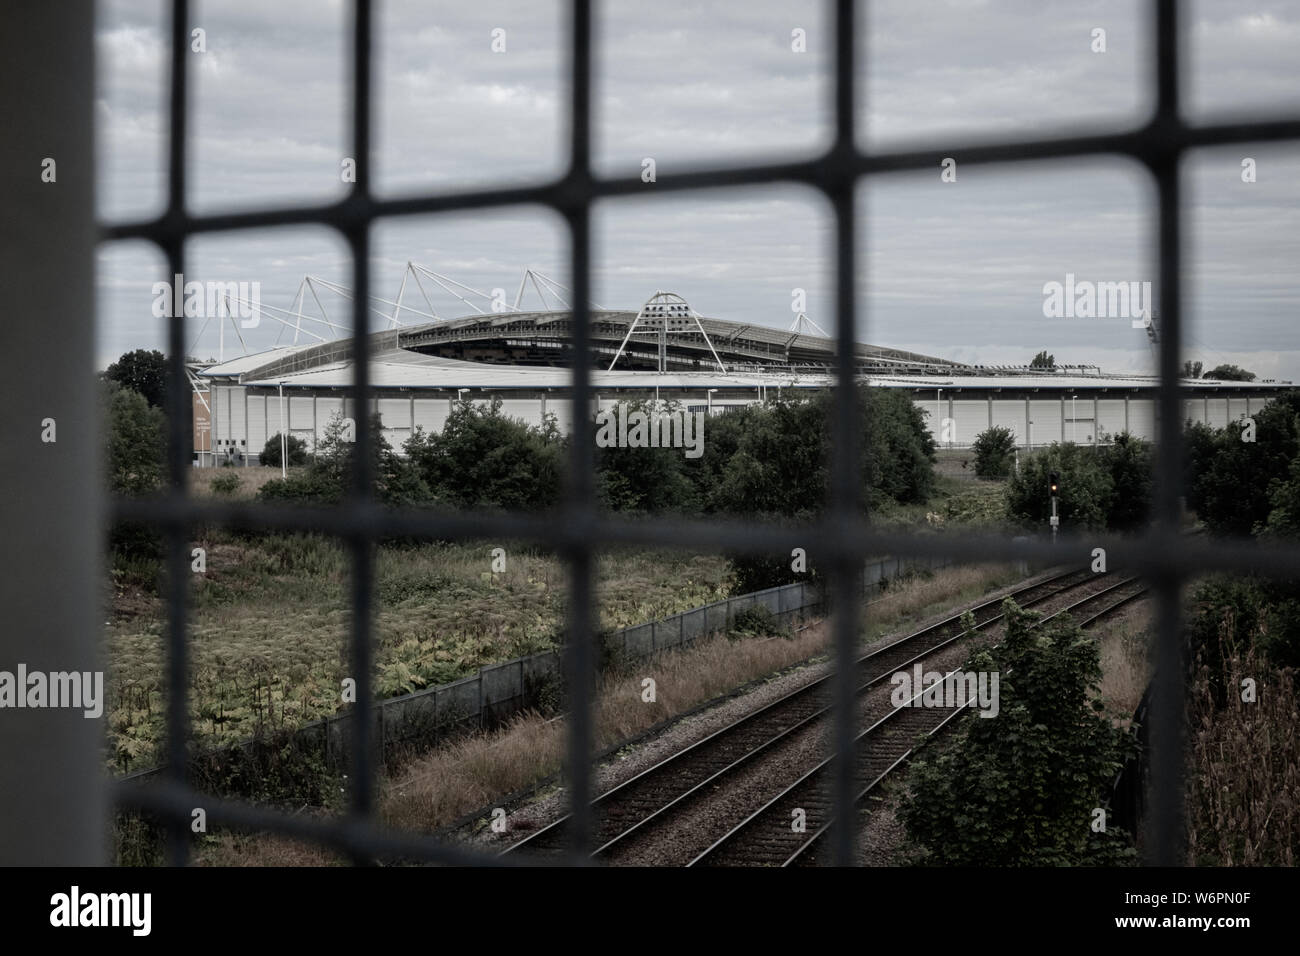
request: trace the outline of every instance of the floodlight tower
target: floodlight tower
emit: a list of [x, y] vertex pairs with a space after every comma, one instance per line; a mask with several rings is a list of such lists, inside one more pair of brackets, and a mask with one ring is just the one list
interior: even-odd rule
[[[660, 373], [667, 372], [667, 339], [670, 323], [674, 321], [683, 322], [688, 319], [693, 321], [722, 372], [726, 370], [700, 320], [700, 316], [686, 302], [682, 296], [670, 292], [658, 291], [638, 311], [607, 370], [611, 372], [633, 334], [656, 335], [658, 347], [657, 367]], [[638, 327], [644, 327], [639, 334]]]

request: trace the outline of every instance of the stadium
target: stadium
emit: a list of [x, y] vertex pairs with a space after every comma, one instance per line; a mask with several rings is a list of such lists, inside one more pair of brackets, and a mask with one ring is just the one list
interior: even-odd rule
[[[711, 414], [789, 393], [825, 388], [831, 384], [836, 342], [802, 314], [788, 330], [702, 316], [674, 292], [656, 292], [638, 311], [591, 309], [594, 412], [619, 401], [653, 398]], [[403, 326], [395, 318], [402, 308], [399, 293], [390, 328], [370, 335], [372, 412], [380, 415], [386, 439], [397, 450], [415, 430], [440, 431], [455, 401], [501, 401], [504, 414], [536, 426], [551, 414], [563, 430], [572, 430], [574, 415], [570, 394], [572, 314], [570, 308], [492, 312]], [[872, 386], [907, 390], [941, 448], [968, 449], [980, 432], [992, 426], [1008, 427], [1024, 449], [1060, 442], [1098, 444], [1123, 431], [1150, 440], [1156, 435], [1156, 376], [1107, 375], [1094, 365], [1045, 368], [970, 365], [902, 350], [860, 343], [854, 350], [859, 380]], [[334, 415], [355, 419], [351, 388], [354, 356], [350, 337], [278, 347], [196, 370], [196, 454], [201, 464], [225, 459], [254, 465], [266, 441], [284, 427], [311, 447]], [[1190, 379], [1183, 382], [1185, 419], [1217, 426], [1252, 415], [1290, 382]]]

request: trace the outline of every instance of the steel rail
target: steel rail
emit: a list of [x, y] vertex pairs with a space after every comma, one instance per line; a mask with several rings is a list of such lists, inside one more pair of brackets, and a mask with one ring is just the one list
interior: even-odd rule
[[[984, 602], [858, 657], [854, 667], [863, 668], [922, 643], [926, 637], [944, 633], [944, 639], [899, 663], [894, 661], [865, 680], [854, 690], [857, 697], [901, 667], [906, 667], [958, 641], [966, 639], [970, 633], [960, 626], [963, 616], [1001, 607], [1007, 599], [1015, 599], [1084, 573], [1083, 579], [1036, 595], [1022, 606], [1032, 606], [1094, 579], [1088, 572], [1071, 569], [1025, 586], [999, 597]], [[812, 697], [826, 686], [833, 676], [828, 674], [734, 721], [599, 795], [592, 803], [593, 809], [620, 799], [635, 799], [636, 789], [676, 771], [692, 759], [722, 748], [746, 731]], [[757, 745], [745, 748], [741, 756], [712, 773], [604, 841], [590, 853], [593, 858], [607, 852], [613, 845], [674, 808], [707, 785], [736, 770], [809, 723], [826, 717], [832, 708], [829, 704], [782, 726], [775, 734], [766, 735]], [[560, 842], [572, 815], [568, 813], [503, 850], [503, 854], [529, 849], [535, 851], [549, 842]], [[1003, 619], [1001, 612], [976, 623], [976, 630], [981, 630]], [[949, 636], [945, 631], [955, 626], [959, 628]]]
[[[832, 755], [812, 768], [751, 814], [690, 861], [687, 866], [708, 865], [711, 859], [751, 829], [759, 818], [771, 812], [773, 808], [826, 773], [836, 759]], [[1085, 597], [1035, 622], [1033, 626], [1037, 627], [1135, 583], [1137, 578], [1131, 577]], [[925, 713], [925, 709], [905, 706], [895, 708], [862, 731], [854, 740], [855, 753], [868, 738], [877, 735], [882, 727], [898, 719], [899, 714]], [[915, 747], [909, 747], [855, 795], [854, 806], [859, 803], [914, 752]], [[828, 818], [780, 866], [791, 865], [828, 834], [835, 823], [834, 816]], [[969, 701], [947, 714], [933, 727], [926, 731], [926, 737], [935, 735], [959, 714], [967, 712], [972, 705]], [[1088, 619], [1090, 623], [1135, 599], [1136, 594], [1123, 598]], [[909, 698], [909, 705], [931, 689], [927, 688]], [[1145, 593], [1145, 585], [1137, 593]]]

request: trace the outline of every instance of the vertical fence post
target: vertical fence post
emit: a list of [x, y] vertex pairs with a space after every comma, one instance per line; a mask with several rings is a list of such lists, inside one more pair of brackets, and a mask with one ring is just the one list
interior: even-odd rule
[[[92, 108], [94, 103], [93, 4], [89, 0], [7, 6], [0, 36], [0, 112], [5, 118], [5, 135], [0, 138], [0, 176], [6, 196], [0, 247], [7, 295], [4, 349], [0, 349], [0, 373], [5, 383], [0, 426], [11, 461], [0, 473], [0, 535], [8, 556], [0, 582], [0, 604], [4, 609], [4, 653], [7, 670], [23, 663], [29, 672], [74, 671], [100, 681], [99, 706], [105, 707], [99, 653], [103, 504], [99, 451], [102, 439], [94, 360], [94, 223]], [[107, 714], [88, 717], [83, 707], [8, 709], [0, 720], [0, 865], [95, 865], [103, 862], [107, 813], [101, 757]]]

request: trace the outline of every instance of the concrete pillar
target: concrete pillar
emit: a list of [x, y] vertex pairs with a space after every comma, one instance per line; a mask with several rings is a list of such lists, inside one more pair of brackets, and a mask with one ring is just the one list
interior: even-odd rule
[[[0, 533], [5, 555], [0, 581], [0, 607], [5, 608], [0, 668], [16, 676], [19, 663], [29, 671], [104, 673], [99, 655], [105, 512], [101, 459], [103, 432], [95, 375], [94, 222], [92, 112], [94, 101], [93, 2], [70, 0], [62, 4], [8, 4], [0, 37], [0, 114], [6, 118], [0, 144], [0, 178], [5, 188], [5, 213], [0, 219], [0, 258], [6, 278], [5, 346], [0, 352], [5, 398], [0, 404], [0, 432], [12, 463], [0, 471]], [[0, 710], [0, 865], [94, 865], [103, 863], [108, 812], [101, 749], [108, 715], [87, 719], [82, 708], [45, 708]], [[54, 182], [41, 181], [46, 158], [54, 160]]]

